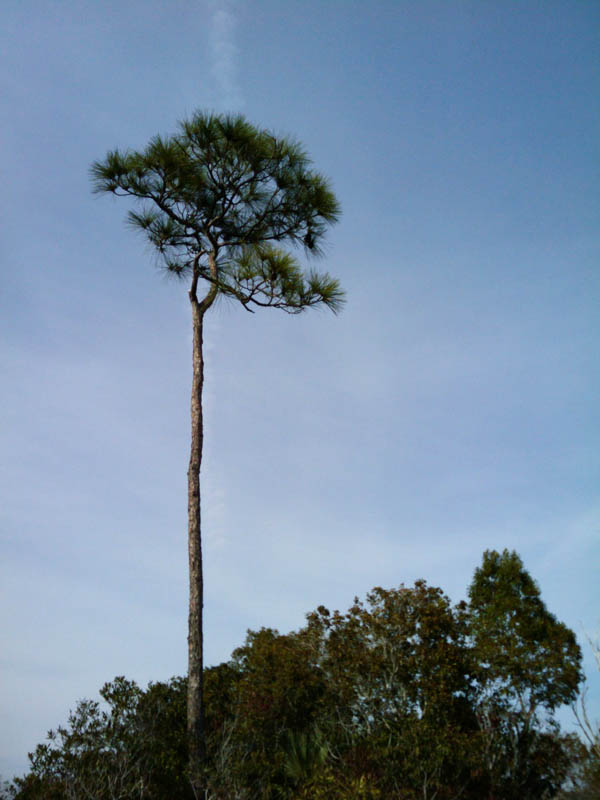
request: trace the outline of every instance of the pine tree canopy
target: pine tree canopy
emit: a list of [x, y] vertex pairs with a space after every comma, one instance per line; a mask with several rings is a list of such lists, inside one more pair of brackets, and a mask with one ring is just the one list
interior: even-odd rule
[[178, 133], [169, 137], [155, 136], [143, 151], [110, 151], [104, 160], [92, 163], [91, 172], [95, 191], [131, 197], [139, 203], [135, 211], [129, 211], [128, 223], [144, 232], [170, 274], [191, 276], [194, 295], [199, 281], [206, 280], [212, 296], [222, 295], [239, 300], [250, 311], [253, 305], [276, 307], [293, 314], [322, 303], [337, 313], [345, 298], [338, 281], [325, 273], [303, 270], [290, 248], [303, 248], [307, 255], [321, 255], [324, 233], [339, 218], [340, 208], [327, 179], [311, 168], [311, 160], [297, 143], [252, 126], [243, 116], [223, 116], [199, 113], [180, 123]]

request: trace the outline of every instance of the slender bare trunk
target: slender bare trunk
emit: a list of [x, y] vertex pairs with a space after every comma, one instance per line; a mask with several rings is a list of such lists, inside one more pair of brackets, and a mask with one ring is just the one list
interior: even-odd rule
[[191, 446], [188, 473], [188, 537], [189, 583], [188, 652], [187, 724], [189, 775], [196, 798], [200, 797], [203, 790], [203, 772], [206, 752], [204, 722], [203, 683], [203, 570], [201, 530], [200, 491], [200, 474], [203, 444], [203, 418], [202, 395], [204, 376], [203, 347], [203, 322], [205, 313], [215, 300], [217, 293], [217, 269], [216, 254], [213, 250], [209, 255], [209, 266], [214, 282], [201, 302], [197, 297], [197, 286], [199, 277], [198, 260], [194, 263], [194, 272], [189, 295], [192, 308], [193, 330], [193, 372], [191, 402]]
[[203, 383], [203, 312], [197, 300], [191, 297], [193, 317], [193, 374], [191, 404], [191, 447], [188, 474], [188, 531], [189, 587], [187, 723], [190, 778], [196, 792], [200, 791], [201, 771], [205, 754], [203, 693], [203, 571], [201, 537], [200, 496], [200, 470], [202, 457], [203, 435], [202, 395]]

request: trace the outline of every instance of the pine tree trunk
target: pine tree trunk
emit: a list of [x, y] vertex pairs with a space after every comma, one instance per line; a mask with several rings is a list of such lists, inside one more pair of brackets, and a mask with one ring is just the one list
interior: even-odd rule
[[193, 375], [191, 405], [191, 448], [188, 475], [188, 529], [189, 585], [187, 731], [189, 755], [189, 768], [190, 778], [196, 797], [200, 797], [202, 789], [202, 773], [205, 755], [204, 710], [203, 705], [203, 576], [200, 505], [200, 470], [202, 457], [203, 435], [202, 391], [203, 387], [203, 323], [204, 309], [197, 299], [190, 295], [193, 315]]

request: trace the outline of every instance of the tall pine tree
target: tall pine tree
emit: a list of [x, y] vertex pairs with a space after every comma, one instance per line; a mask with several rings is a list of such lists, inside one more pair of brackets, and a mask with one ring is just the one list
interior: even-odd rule
[[203, 439], [203, 319], [220, 294], [238, 301], [247, 311], [259, 307], [274, 307], [294, 314], [322, 304], [337, 313], [344, 300], [338, 281], [326, 274], [303, 270], [290, 248], [302, 248], [307, 254], [319, 255], [326, 230], [339, 218], [340, 206], [326, 178], [312, 169], [310, 158], [298, 143], [253, 126], [241, 116], [221, 116], [199, 113], [179, 125], [178, 133], [166, 138], [155, 136], [143, 151], [110, 151], [104, 160], [92, 163], [91, 172], [95, 191], [131, 197], [138, 206], [127, 217], [132, 226], [142, 231], [159, 254], [167, 271], [187, 280], [193, 327], [193, 377], [191, 407], [191, 448], [188, 474], [189, 610], [188, 659], [188, 731], [190, 778], [196, 792], [200, 791], [205, 750], [203, 716], [203, 581], [200, 506], [200, 475]]

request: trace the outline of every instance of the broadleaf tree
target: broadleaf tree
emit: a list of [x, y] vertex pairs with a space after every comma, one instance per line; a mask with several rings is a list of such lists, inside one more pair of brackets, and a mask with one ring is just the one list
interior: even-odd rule
[[242, 117], [199, 113], [180, 123], [176, 133], [167, 137], [155, 136], [143, 151], [115, 149], [90, 167], [95, 192], [130, 197], [136, 205], [128, 214], [128, 223], [145, 234], [168, 272], [187, 281], [193, 328], [193, 370], [191, 408], [191, 445], [188, 475], [188, 530], [190, 591], [188, 649], [188, 734], [190, 778], [195, 789], [199, 788], [205, 751], [203, 723], [203, 583], [200, 504], [200, 475], [203, 439], [203, 324], [205, 315], [220, 295], [237, 301], [249, 312], [258, 307], [273, 307], [294, 314], [313, 306], [324, 306], [337, 313], [345, 298], [338, 281], [326, 273], [303, 269], [294, 252], [299, 249], [307, 255], [322, 255], [322, 242], [328, 228], [339, 219], [340, 207], [327, 179], [312, 168], [312, 162], [298, 142], [255, 127]]
[[[516, 552], [487, 550], [469, 588], [469, 618], [473, 652], [478, 667], [476, 680], [479, 696], [477, 716], [485, 744], [486, 766], [491, 782], [491, 798], [502, 797], [508, 800], [538, 798], [541, 784], [553, 786], [562, 773], [561, 743], [557, 750], [558, 730], [554, 716], [556, 709], [575, 700], [583, 677], [581, 670], [581, 651], [574, 633], [547, 609], [538, 586]], [[544, 765], [544, 773], [531, 769], [535, 762]], [[553, 775], [551, 766], [557, 769]]]

